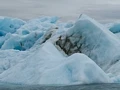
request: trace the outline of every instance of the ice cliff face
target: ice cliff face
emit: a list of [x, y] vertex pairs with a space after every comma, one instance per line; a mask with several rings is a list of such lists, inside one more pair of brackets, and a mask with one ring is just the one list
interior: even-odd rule
[[77, 52], [86, 54], [89, 57], [96, 62], [99, 66], [105, 70], [109, 68], [112, 65], [118, 62], [120, 58], [120, 51], [119, 46], [120, 48], [120, 43], [119, 39], [115, 35], [102, 25], [97, 22], [89, 17], [85, 15], [81, 15], [81, 16], [77, 22], [75, 23], [73, 27], [69, 29], [66, 33], [66, 35], [61, 35], [59, 39], [56, 43], [56, 44], [60, 46], [60, 47], [66, 54], [70, 55]]

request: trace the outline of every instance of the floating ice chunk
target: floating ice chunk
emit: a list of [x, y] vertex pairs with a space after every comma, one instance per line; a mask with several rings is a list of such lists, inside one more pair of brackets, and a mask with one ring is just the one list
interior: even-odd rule
[[47, 42], [39, 48], [36, 48], [38, 49], [30, 51], [33, 53], [26, 58], [24, 60], [13, 67], [7, 70], [0, 75], [0, 81], [13, 83], [30, 84], [56, 84], [54, 85], [64, 84], [66, 85], [73, 84], [98, 83], [107, 83], [109, 82], [109, 78], [108, 77], [104, 72], [103, 70], [99, 68], [96, 63], [95, 63], [89, 58], [85, 55], [81, 54], [75, 54], [69, 57], [64, 57], [55, 47], [52, 43], [48, 42]]
[[[77, 52], [86, 54], [88, 56], [97, 63], [100, 67], [104, 69], [104, 70], [109, 68], [112, 65], [119, 59], [120, 59], [120, 51], [119, 46], [120, 48], [120, 43], [119, 39], [115, 35], [102, 25], [101, 24], [97, 22], [93, 19], [85, 15], [81, 15], [78, 21], [76, 21], [76, 22], [72, 28], [68, 30], [66, 36], [61, 36], [61, 38], [55, 43], [58, 45], [63, 49], [66, 54], [70, 55]], [[67, 37], [63, 39], [61, 39], [63, 37]]]
[[[9, 49], [24, 50], [30, 49], [35, 43], [38, 39], [42, 37], [45, 33], [55, 26], [55, 22], [56, 23], [58, 18], [56, 17], [42, 17], [40, 18], [34, 19], [29, 21], [25, 23], [24, 21], [18, 19], [6, 18], [1, 18], [0, 21], [0, 36], [6, 36], [4, 37], [0, 37], [0, 41], [1, 41], [0, 45], [1, 49], [6, 50], [4, 49]], [[5, 38], [8, 36], [8, 33], [11, 33], [11, 35], [9, 35], [9, 38]]]
[[[0, 17], [0, 48], [3, 50], [0, 50], [0, 81], [13, 83], [30, 84], [58, 84], [56, 85], [62, 84], [66, 85], [75, 84], [79, 84], [102, 83], [110, 83], [112, 78], [112, 82], [120, 82], [119, 64], [120, 56], [120, 42], [116, 35], [118, 36], [119, 33], [115, 35], [112, 33], [114, 30], [119, 32], [119, 25], [114, 27], [112, 32], [105, 28], [105, 27], [89, 17], [85, 15], [81, 15], [79, 19], [75, 24], [71, 22], [65, 23], [57, 22], [58, 17], [46, 17], [44, 16], [39, 18], [33, 19], [27, 22], [17, 19], [10, 18], [6, 17]], [[64, 52], [70, 56], [63, 56], [55, 47], [51, 42], [57, 41], [56, 44], [59, 45]], [[113, 74], [108, 76], [105, 72]], [[40, 41], [44, 40], [43, 44], [41, 45]], [[83, 52], [85, 54], [79, 54]], [[26, 50], [28, 51], [21, 51]]]
[[25, 21], [15, 18], [3, 17], [4, 18], [0, 18], [0, 36], [3, 36], [8, 33], [12, 33], [17, 32], [15, 31], [21, 27], [21, 26], [25, 24]]

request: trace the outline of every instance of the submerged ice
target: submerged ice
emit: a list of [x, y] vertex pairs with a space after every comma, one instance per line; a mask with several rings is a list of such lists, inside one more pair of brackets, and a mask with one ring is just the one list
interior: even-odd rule
[[27, 21], [25, 21], [15, 18], [4, 17], [0, 17], [0, 82], [8, 83], [27, 84], [32, 84], [67, 85], [79, 84], [102, 83], [120, 83], [120, 72], [119, 67], [120, 61], [119, 63], [120, 57], [120, 43], [119, 24], [110, 24], [106, 26], [99, 23], [86, 15], [81, 15], [78, 20], [74, 23], [75, 22], [69, 22], [65, 23], [58, 21], [58, 17], [49, 17], [45, 16]]

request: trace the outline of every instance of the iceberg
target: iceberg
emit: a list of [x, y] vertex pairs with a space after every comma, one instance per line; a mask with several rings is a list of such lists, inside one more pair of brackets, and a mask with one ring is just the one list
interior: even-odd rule
[[119, 46], [120, 48], [120, 42], [116, 35], [111, 32], [101, 24], [96, 21], [93, 19], [83, 14], [83, 15], [80, 16], [79, 20], [77, 20], [73, 27], [72, 27], [68, 30], [67, 30], [66, 34], [61, 35], [57, 41], [56, 42], [57, 45], [68, 55], [70, 55], [74, 53], [83, 53], [85, 54], [97, 63], [102, 69], [106, 71], [108, 68], [114, 64], [119, 61], [120, 57], [120, 51]]
[[2, 17], [1, 15], [0, 20], [0, 48], [1, 48], [7, 38], [8, 35], [6, 35], [11, 33], [12, 34], [16, 32], [17, 30], [18, 29], [26, 23], [26, 22], [20, 19], [7, 17]]
[[31, 55], [30, 55], [26, 58], [14, 66], [0, 74], [0, 81], [3, 82], [11, 83], [24, 84], [39, 84], [58, 85], [63, 85], [80, 84], [99, 83], [106, 83], [111, 82], [108, 80], [110, 80], [106, 73], [92, 60], [86, 56], [87, 55], [77, 53], [72, 55], [73, 56], [65, 57], [56, 49], [56, 48], [52, 43], [48, 42], [46, 42], [46, 43], [35, 50], [33, 48]]
[[[0, 31], [1, 29], [3, 33], [4, 30], [4, 32], [8, 30], [9, 31], [5, 33], [4, 37], [0, 37], [0, 42], [1, 40], [0, 46], [2, 50], [11, 49], [19, 50], [24, 51], [29, 49], [34, 45], [37, 40], [43, 36], [46, 32], [50, 30], [50, 29], [55, 27], [55, 23], [56, 23], [58, 18], [56, 17], [39, 17], [41, 18], [34, 19], [29, 21], [25, 23], [26, 22], [18, 19], [7, 18], [6, 17], [4, 21], [4, 19], [2, 20], [1, 21], [2, 24], [0, 24]], [[10, 25], [13, 25], [11, 29]], [[9, 33], [10, 32], [12, 33]]]
[[72, 22], [70, 21], [65, 23], [58, 21], [59, 17], [54, 17], [44, 16], [34, 19], [27, 21], [15, 18], [4, 17], [0, 17], [0, 82], [3, 83], [28, 84], [53, 85], [71, 85], [80, 84], [103, 83], [120, 83], [120, 72], [119, 67], [120, 61], [120, 39], [119, 26], [112, 26], [111, 29], [99, 23], [93, 19], [86, 15], [82, 14], [76, 22]]
[[0, 36], [4, 36], [8, 33], [15, 33], [17, 29], [18, 29], [26, 23], [26, 22], [20, 19], [7, 17], [0, 17]]

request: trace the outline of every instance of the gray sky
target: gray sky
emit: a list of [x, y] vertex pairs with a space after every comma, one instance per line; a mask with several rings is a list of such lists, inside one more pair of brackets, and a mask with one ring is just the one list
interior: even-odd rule
[[113, 22], [120, 19], [120, 0], [0, 0], [0, 14], [1, 16], [5, 16], [16, 17], [24, 19], [29, 19], [38, 17], [42, 15], [53, 16], [57, 16], [61, 17], [61, 20], [66, 20], [64, 21], [71, 20], [76, 20], [79, 16], [80, 14], [84, 13], [96, 19], [101, 22]]

